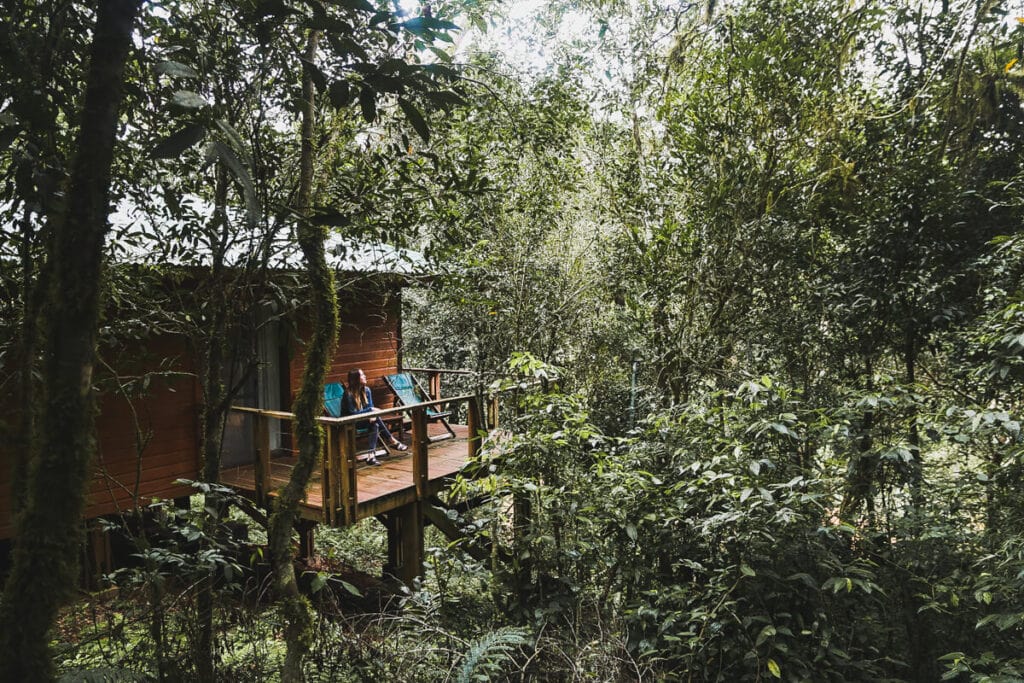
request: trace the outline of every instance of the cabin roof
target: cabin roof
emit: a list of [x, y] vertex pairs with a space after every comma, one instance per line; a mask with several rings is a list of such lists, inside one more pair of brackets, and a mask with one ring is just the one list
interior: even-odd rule
[[[107, 241], [108, 253], [115, 262], [126, 264], [195, 267], [209, 267], [216, 249], [223, 249], [225, 263], [230, 267], [242, 266], [266, 252], [269, 269], [281, 271], [295, 271], [304, 269], [304, 260], [293, 233], [293, 225], [282, 222], [276, 231], [262, 226], [255, 230], [246, 230], [243, 215], [230, 216], [233, 224], [231, 239], [226, 244], [213, 244], [208, 238], [188, 226], [208, 222], [212, 214], [212, 206], [197, 199], [182, 202], [190, 221], [171, 218], [160, 222], [128, 201], [122, 202], [110, 217], [112, 229]], [[428, 279], [437, 274], [436, 264], [431, 264], [421, 252], [391, 245], [378, 241], [342, 235], [332, 230], [328, 234], [325, 246], [328, 262], [338, 273], [393, 276], [407, 280]], [[15, 241], [0, 239], [0, 260], [17, 260]], [[17, 232], [14, 225], [2, 224], [0, 232]]]

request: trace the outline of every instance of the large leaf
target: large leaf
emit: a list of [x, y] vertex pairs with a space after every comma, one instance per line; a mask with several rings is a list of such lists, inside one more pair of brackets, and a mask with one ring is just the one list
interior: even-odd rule
[[14, 141], [20, 133], [20, 129], [16, 126], [8, 126], [0, 129], [0, 152], [5, 151]]
[[185, 90], [180, 90], [173, 93], [171, 101], [171, 105], [186, 109], [198, 109], [207, 106], [207, 101], [201, 96], [194, 92]]
[[463, 106], [467, 103], [463, 98], [453, 91], [433, 91], [425, 93], [425, 97], [438, 106], [445, 108], [452, 106]]
[[352, 218], [351, 214], [339, 212], [338, 210], [327, 207], [316, 209], [311, 219], [312, 222], [318, 225], [334, 227], [344, 227], [352, 224]]
[[169, 60], [158, 63], [154, 66], [154, 70], [159, 74], [168, 76], [174, 78], [199, 78], [200, 74], [192, 68], [179, 62]]
[[331, 4], [336, 5], [350, 9], [372, 13], [378, 11], [371, 3], [366, 0], [331, 0]]
[[[349, 37], [332, 34], [328, 34], [327, 40], [338, 56], [350, 55], [364, 62], [370, 59], [369, 55], [363, 46]], [[358, 62], [351, 67], [355, 68], [358, 64]]]
[[331, 83], [328, 89], [328, 97], [331, 103], [336, 109], [340, 109], [348, 105], [350, 101], [350, 89], [347, 81], [343, 80], [338, 80]]
[[376, 117], [376, 109], [375, 94], [373, 90], [363, 87], [360, 92], [359, 100], [362, 116], [367, 123], [372, 123]]
[[150, 151], [149, 157], [153, 159], [173, 158], [178, 156], [186, 150], [202, 140], [206, 133], [206, 127], [200, 124], [190, 124], [165, 138]]
[[314, 63], [302, 57], [301, 60], [304, 74], [312, 79], [316, 86], [318, 92], [323, 93], [327, 88], [327, 78], [323, 71]]
[[409, 122], [423, 140], [425, 142], [429, 142], [430, 132], [427, 124], [419, 110], [410, 102], [403, 98], [399, 98], [398, 103]]
[[296, 13], [298, 11], [282, 0], [264, 0], [257, 4], [256, 11], [257, 18], [261, 19], [268, 16], [272, 16], [281, 17]]
[[[246, 221], [252, 229], [258, 224], [260, 216], [259, 205], [256, 197], [254, 185], [248, 170], [239, 157], [228, 145], [216, 139], [212, 144], [212, 150], [234, 178], [241, 188], [246, 208]], [[208, 155], [212, 151], [208, 149]]]
[[231, 146], [239, 157], [247, 166], [251, 167], [252, 163], [250, 158], [246, 151], [246, 145], [241, 136], [237, 131], [230, 123], [223, 119], [219, 119], [216, 123], [217, 127], [227, 138]]
[[431, 17], [420, 16], [396, 24], [397, 27], [403, 28], [417, 35], [429, 36], [435, 31], [441, 31], [458, 30], [459, 28], [456, 24]]

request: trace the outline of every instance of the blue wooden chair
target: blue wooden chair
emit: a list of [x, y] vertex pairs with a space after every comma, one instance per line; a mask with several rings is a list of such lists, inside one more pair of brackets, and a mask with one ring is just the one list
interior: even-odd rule
[[[341, 383], [327, 383], [324, 387], [324, 408], [326, 413], [332, 417], [342, 417], [342, 408], [345, 389]], [[370, 456], [383, 455], [389, 454], [388, 452], [385, 439], [381, 439], [378, 449]], [[369, 427], [356, 425], [356, 437], [363, 437], [369, 435]]]
[[[395, 395], [397, 404], [406, 407], [411, 407], [431, 400], [428, 394], [409, 372], [385, 375], [384, 380]], [[428, 420], [432, 422], [439, 422], [447, 432], [429, 437], [432, 442], [456, 437], [455, 433], [447, 419], [451, 415], [451, 411], [442, 411], [432, 407], [427, 407], [425, 412]]]
[[342, 403], [345, 391], [342, 383], [329, 383], [324, 386], [324, 407], [326, 412], [332, 417], [341, 417]]

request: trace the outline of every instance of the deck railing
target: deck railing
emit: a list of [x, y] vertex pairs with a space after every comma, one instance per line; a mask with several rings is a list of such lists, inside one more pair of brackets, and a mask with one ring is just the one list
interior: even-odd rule
[[[412, 460], [412, 483], [417, 501], [428, 498], [429, 477], [428, 460], [430, 440], [428, 433], [428, 410], [445, 404], [454, 405], [467, 404], [467, 458], [473, 458], [479, 450], [482, 436], [497, 425], [498, 397], [474, 393], [452, 397], [438, 398], [414, 405], [380, 409], [370, 415], [364, 414], [336, 418], [324, 416], [316, 419], [324, 428], [325, 438], [321, 479], [324, 521], [332, 525], [349, 525], [357, 520], [358, 493], [356, 431], [358, 425], [372, 416], [382, 418], [410, 416], [412, 425], [412, 442], [409, 449]], [[271, 489], [271, 473], [270, 420], [294, 420], [294, 413], [237, 406], [233, 410], [254, 415], [255, 468], [255, 492], [258, 503], [265, 504]]]
[[432, 399], [436, 400], [441, 399], [441, 379], [443, 375], [457, 375], [461, 376], [478, 375], [473, 370], [429, 368], [409, 367], [402, 367], [403, 371], [425, 374], [428, 380], [428, 393]]

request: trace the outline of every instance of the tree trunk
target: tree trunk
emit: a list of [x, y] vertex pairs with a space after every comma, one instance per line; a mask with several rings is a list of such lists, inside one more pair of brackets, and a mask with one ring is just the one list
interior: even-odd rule
[[[911, 495], [911, 502], [919, 510], [924, 506], [925, 502], [922, 491], [923, 477], [923, 468], [919, 429], [917, 424], [918, 412], [916, 405], [912, 404], [909, 416], [908, 441], [912, 457], [907, 464], [907, 480]], [[904, 345], [904, 359], [906, 370], [906, 383], [911, 392], [915, 391], [914, 386], [916, 382], [917, 331], [913, 320], [906, 325]]]
[[[865, 505], [868, 513], [870, 527], [874, 525], [874, 503], [875, 487], [878, 465], [878, 456], [872, 452], [873, 444], [874, 411], [869, 408], [863, 412], [858, 435], [856, 439], [857, 453], [852, 456], [844, 496], [840, 508], [840, 514], [843, 519], [847, 519], [858, 511], [861, 504]], [[869, 356], [865, 361], [865, 373], [867, 377], [867, 392], [874, 391], [873, 365]]]
[[[302, 661], [312, 643], [312, 611], [307, 599], [300, 595], [294, 572], [291, 540], [293, 527], [298, 518], [298, 508], [313, 470], [321, 456], [322, 431], [315, 419], [322, 413], [322, 388], [335, 343], [338, 323], [333, 272], [328, 268], [324, 248], [325, 228], [308, 223], [312, 195], [314, 118], [315, 114], [314, 85], [308, 73], [303, 80], [303, 106], [301, 133], [301, 166], [296, 212], [300, 217], [297, 232], [310, 280], [310, 298], [313, 315], [313, 328], [300, 390], [293, 408], [298, 455], [290, 480], [278, 495], [268, 534], [275, 592], [282, 604], [286, 624], [284, 633], [287, 651], [281, 679], [286, 682], [303, 680]], [[304, 59], [314, 62], [319, 35], [314, 29], [309, 35]]]
[[47, 649], [48, 632], [64, 599], [76, 584], [78, 543], [90, 459], [94, 449], [93, 428], [92, 374], [99, 314], [104, 241], [108, 228], [110, 176], [124, 73], [134, 22], [142, 0], [106, 0], [99, 2], [75, 158], [67, 191], [68, 207], [56, 223], [52, 275], [44, 321], [47, 333], [43, 364], [45, 403], [39, 439], [33, 439], [23, 511], [18, 520], [12, 570], [7, 580], [0, 615], [0, 680], [37, 681], [50, 679], [53, 666]]
[[[225, 391], [223, 382], [224, 346], [227, 335], [227, 307], [222, 280], [224, 265], [223, 249], [214, 252], [211, 268], [211, 321], [204, 347], [204, 356], [202, 365], [203, 389], [202, 432], [203, 482], [216, 484], [219, 480], [223, 429], [225, 418]], [[216, 670], [214, 656], [214, 620], [213, 571], [198, 584], [196, 598], [198, 624], [195, 651], [197, 679], [200, 683], [216, 683]], [[218, 170], [215, 191], [215, 211], [212, 229], [229, 230], [225, 219], [227, 196], [227, 175], [222, 165]], [[212, 492], [204, 495], [205, 529], [209, 537], [220, 533], [221, 509], [220, 495]]]

